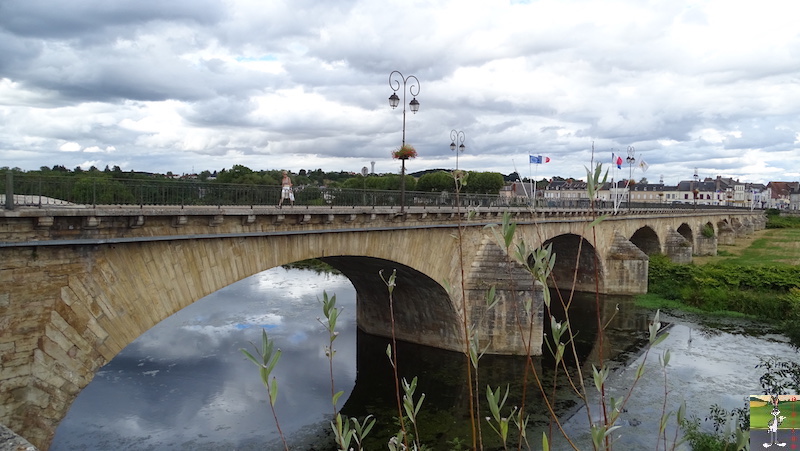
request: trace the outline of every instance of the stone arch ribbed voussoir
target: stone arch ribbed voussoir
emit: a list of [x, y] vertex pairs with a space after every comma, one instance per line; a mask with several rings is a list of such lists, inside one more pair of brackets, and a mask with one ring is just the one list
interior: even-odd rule
[[[425, 291], [436, 293], [441, 303], [444, 290], [439, 282], [453, 276], [452, 241], [447, 231], [430, 232], [424, 241], [419, 232], [399, 231], [394, 233], [318, 234], [140, 243], [133, 244], [138, 250], [110, 249], [103, 252], [102, 263], [80, 284], [92, 286], [93, 297], [102, 298], [106, 313], [99, 321], [110, 334], [101, 347], [101, 354], [108, 360], [143, 333], [165, 318], [207, 295], [244, 278], [281, 265], [312, 258], [340, 257], [334, 261], [348, 269], [344, 274], [359, 274], [362, 290], [368, 283], [386, 290], [377, 272], [377, 268], [399, 268], [398, 284], [405, 284], [412, 280], [424, 280]], [[380, 265], [365, 265], [375, 270], [373, 279], [367, 283], [363, 272], [352, 271], [353, 263], [381, 261]], [[404, 291], [398, 289], [397, 296], [404, 297]]]

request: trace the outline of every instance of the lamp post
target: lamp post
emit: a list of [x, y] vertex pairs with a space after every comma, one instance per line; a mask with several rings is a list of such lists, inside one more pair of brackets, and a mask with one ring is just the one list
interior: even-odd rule
[[[450, 150], [456, 152], [456, 170], [458, 170], [458, 160], [459, 152], [465, 152], [465, 147], [464, 143], [465, 139], [465, 135], [463, 131], [456, 131], [455, 129], [450, 132], [451, 141]], [[460, 146], [455, 144], [460, 141]]]
[[628, 208], [630, 211], [631, 201], [631, 191], [630, 187], [632, 179], [632, 167], [635, 162], [635, 150], [633, 146], [628, 146], [627, 151], [627, 156], [626, 160], [629, 165], [628, 193]]
[[694, 171], [693, 178], [693, 187], [692, 191], [694, 200], [694, 209], [696, 209], [697, 205], [697, 200], [699, 193], [699, 176], [697, 166]]
[[[409, 103], [409, 109], [415, 114], [419, 109], [420, 104], [416, 99], [416, 95], [418, 95], [420, 90], [420, 83], [416, 76], [412, 75], [405, 77], [398, 71], [392, 71], [389, 76], [389, 80], [390, 88], [394, 91], [389, 98], [389, 102], [392, 109], [396, 108], [401, 101], [396, 92], [402, 88], [403, 94], [403, 111], [402, 134], [402, 142], [401, 149], [405, 144], [406, 103], [406, 91], [412, 95], [412, 99]], [[405, 158], [401, 158], [401, 215], [404, 211], [405, 197]], [[407, 82], [412, 81], [410, 85]]]

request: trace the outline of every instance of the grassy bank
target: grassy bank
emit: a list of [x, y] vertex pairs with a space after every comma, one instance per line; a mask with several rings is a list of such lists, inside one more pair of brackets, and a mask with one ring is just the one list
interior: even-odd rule
[[651, 256], [649, 268], [649, 294], [637, 298], [637, 304], [649, 308], [673, 309], [705, 314], [749, 317], [770, 322], [780, 331], [790, 337], [795, 345], [800, 346], [800, 268], [800, 218], [785, 218], [769, 215], [768, 230], [743, 246], [733, 246], [728, 249], [722, 249], [719, 256], [703, 258], [703, 264], [681, 265], [673, 264], [666, 256]]

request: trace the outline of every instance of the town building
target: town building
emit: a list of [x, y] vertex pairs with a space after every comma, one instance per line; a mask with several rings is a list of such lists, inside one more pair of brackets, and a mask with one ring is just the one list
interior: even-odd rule
[[[598, 188], [594, 199], [601, 205], [649, 204], [679, 204], [729, 206], [745, 208], [793, 208], [800, 211], [800, 184], [796, 182], [772, 182], [768, 185], [746, 182], [718, 176], [714, 178], [682, 181], [675, 185], [628, 182], [627, 180], [604, 184]], [[512, 182], [505, 186], [501, 194], [513, 198], [525, 197], [530, 198], [536, 197], [538, 206], [588, 206], [589, 198], [586, 181], [567, 179], [565, 180], [552, 180], [543, 187], [540, 182], [539, 189], [534, 189], [533, 184], [528, 182]]]

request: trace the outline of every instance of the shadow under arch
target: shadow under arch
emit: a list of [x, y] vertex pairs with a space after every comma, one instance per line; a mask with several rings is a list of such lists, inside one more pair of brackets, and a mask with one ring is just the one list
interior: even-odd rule
[[463, 335], [461, 331], [459, 316], [447, 292], [443, 286], [420, 271], [399, 263], [378, 258], [359, 256], [331, 256], [318, 259], [338, 270], [348, 278], [356, 289], [357, 299], [357, 324], [359, 329], [370, 334], [386, 337], [392, 337], [392, 319], [390, 314], [389, 291], [381, 275], [386, 281], [396, 269], [396, 285], [392, 294], [394, 306], [394, 328], [397, 339], [450, 350], [461, 351], [463, 347]]
[[595, 281], [597, 277], [602, 285], [603, 271], [595, 247], [585, 238], [576, 234], [564, 234], [546, 240], [542, 245], [542, 247], [552, 244], [552, 252], [555, 256], [555, 265], [547, 282], [550, 287], [556, 287], [565, 293], [573, 289], [577, 291], [592, 292], [596, 291]]
[[630, 237], [629, 241], [639, 248], [648, 256], [661, 253], [661, 245], [657, 234], [650, 226], [645, 226], [640, 228]]
[[694, 233], [691, 227], [687, 223], [683, 223], [677, 228], [677, 233], [684, 237], [688, 242], [694, 244], [695, 242], [694, 237]]

